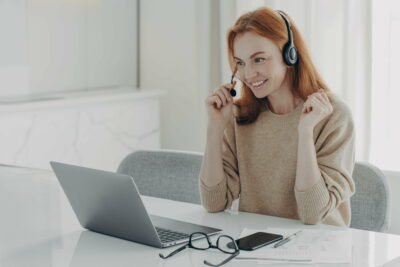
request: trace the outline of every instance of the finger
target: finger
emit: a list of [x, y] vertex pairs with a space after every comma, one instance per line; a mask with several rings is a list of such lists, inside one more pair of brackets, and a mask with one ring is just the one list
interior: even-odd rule
[[222, 103], [218, 96], [214, 95], [210, 95], [212, 96], [207, 97], [206, 102], [207, 105], [212, 105], [216, 107], [217, 108], [219, 108], [220, 105], [222, 105]]
[[305, 103], [304, 106], [303, 111], [304, 109], [304, 113], [308, 113], [312, 111], [313, 109], [313, 104], [311, 100], [312, 99], [308, 99]]
[[304, 113], [306, 109], [306, 107], [303, 103], [302, 113]]
[[324, 93], [318, 93], [314, 95], [316, 96], [315, 97], [318, 99], [325, 105], [328, 103], [326, 98], [322, 95], [324, 95]]
[[330, 98], [329, 97], [328, 93], [321, 89], [319, 90], [321, 91], [320, 94], [325, 100], [325, 102], [327, 105], [332, 107]]
[[302, 112], [304, 113], [306, 110], [308, 106], [308, 100], [306, 100], [303, 104]]
[[308, 113], [310, 110], [311, 106], [311, 102], [308, 98], [307, 101], [303, 104], [304, 108], [303, 106], [303, 112]]
[[215, 95], [219, 96], [219, 97], [221, 100], [224, 107], [227, 103], [227, 99], [223, 91], [227, 91], [226, 90], [225, 88], [222, 88], [216, 92]]
[[318, 101], [314, 93], [313, 95], [309, 95], [307, 101], [307, 106], [306, 113], [308, 113], [314, 110], [319, 109], [320, 109], [321, 103], [319, 102]]
[[207, 97], [204, 102], [205, 102], [206, 105], [210, 105], [214, 103], [214, 97], [215, 96], [211, 95]]
[[326, 100], [329, 100], [328, 94], [326, 92], [322, 91], [321, 94]]
[[310, 97], [310, 101], [313, 107], [316, 108], [320, 108], [322, 105], [321, 101], [318, 99], [316, 95], [314, 95]]
[[303, 109], [303, 113], [309, 113], [311, 111], [311, 107], [309, 106], [305, 106]]
[[222, 106], [222, 101], [219, 97], [218, 95], [214, 95], [214, 100], [216, 108], [220, 109]]
[[311, 107], [313, 105], [312, 96], [313, 95], [309, 95], [307, 99], [307, 103], [308, 107]]
[[322, 110], [326, 110], [326, 106], [327, 104], [321, 94], [317, 93], [319, 94], [316, 94], [311, 98], [316, 102], [318, 109]]
[[306, 112], [308, 113], [314, 110], [313, 109], [312, 101], [311, 100], [307, 108]]
[[224, 94], [228, 102], [233, 102], [233, 98], [230, 93], [231, 88], [230, 90], [230, 88], [225, 88], [225, 86], [222, 90], [222, 91]]
[[330, 103], [330, 101], [328, 95], [325, 91], [324, 89], [319, 89], [317, 93], [313, 93], [321, 96], [324, 98], [325, 102], [326, 101]]
[[317, 110], [321, 112], [327, 111], [327, 107], [326, 109], [324, 102], [323, 104], [320, 99], [315, 96], [310, 98], [313, 105], [313, 109]]
[[310, 96], [310, 98], [311, 101], [318, 103], [321, 105], [324, 105], [325, 100], [323, 98], [319, 93], [316, 93]]
[[323, 103], [323, 106], [326, 112], [330, 113], [334, 110], [333, 109], [332, 105], [329, 99], [327, 94], [323, 92], [324, 93], [320, 93], [320, 95], [319, 99], [321, 99]]
[[329, 98], [327, 93], [322, 93], [322, 95], [325, 99], [327, 104], [328, 103], [331, 107], [331, 102]]
[[308, 108], [308, 110], [311, 106], [311, 98], [312, 94], [311, 94], [307, 96], [307, 98], [306, 102], [305, 102]]

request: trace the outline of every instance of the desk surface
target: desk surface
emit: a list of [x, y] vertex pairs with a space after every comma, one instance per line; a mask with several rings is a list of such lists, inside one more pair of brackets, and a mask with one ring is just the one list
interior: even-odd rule
[[[53, 173], [49, 171], [14, 167], [0, 166], [0, 210], [2, 211], [0, 223], [0, 266], [131, 266], [205, 266], [202, 260], [207, 259], [216, 262], [226, 256], [216, 251], [199, 251], [187, 249], [167, 260], [162, 260], [157, 256], [160, 251], [169, 252], [172, 248], [162, 250], [88, 231], [81, 228], [68, 202]], [[144, 201], [149, 213], [216, 227], [223, 229], [225, 233], [237, 238], [244, 227], [258, 229], [264, 229], [268, 227], [282, 227], [331, 229], [335, 227], [325, 225], [307, 226], [298, 221], [248, 213], [241, 213], [234, 215], [224, 212], [211, 214], [206, 212], [201, 206], [197, 205], [156, 198], [144, 197]], [[335, 265], [342, 266], [392, 266], [389, 262], [398, 262], [397, 258], [400, 257], [400, 235], [395, 235], [351, 229], [353, 246], [353, 264]], [[260, 266], [255, 262], [247, 262], [233, 261], [225, 266]]]

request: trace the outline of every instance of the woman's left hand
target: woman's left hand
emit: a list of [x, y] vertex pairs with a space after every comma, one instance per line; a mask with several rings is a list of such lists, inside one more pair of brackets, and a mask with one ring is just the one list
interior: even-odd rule
[[333, 108], [330, 102], [326, 93], [321, 90], [318, 92], [308, 96], [308, 99], [304, 102], [303, 106], [302, 115], [301, 115], [298, 127], [299, 132], [305, 132], [312, 133], [316, 125], [325, 118], [333, 112]]

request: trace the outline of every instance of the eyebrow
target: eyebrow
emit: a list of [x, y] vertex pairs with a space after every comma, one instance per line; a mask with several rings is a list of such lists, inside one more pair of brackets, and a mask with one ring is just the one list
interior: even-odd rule
[[[266, 53], [263, 51], [260, 51], [256, 52], [249, 57], [252, 58], [259, 54]], [[239, 58], [234, 56], [235, 59], [242, 60]]]

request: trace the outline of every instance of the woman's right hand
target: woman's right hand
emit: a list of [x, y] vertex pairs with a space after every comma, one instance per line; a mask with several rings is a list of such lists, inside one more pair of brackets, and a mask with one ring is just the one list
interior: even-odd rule
[[213, 93], [208, 96], [205, 100], [208, 116], [208, 127], [214, 130], [218, 130], [223, 133], [225, 127], [232, 115], [233, 102], [233, 98], [230, 94], [230, 90], [237, 84], [235, 80], [232, 85], [230, 83], [222, 85], [214, 90]]

